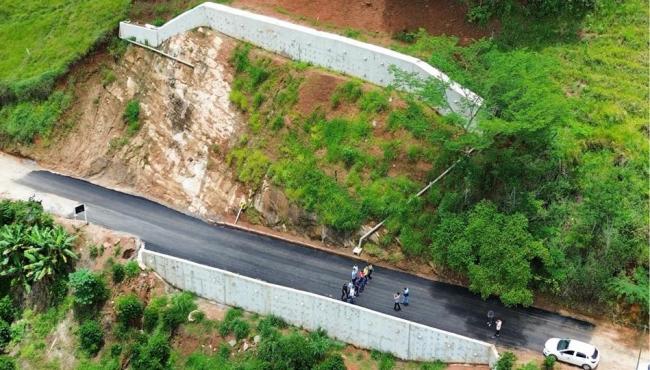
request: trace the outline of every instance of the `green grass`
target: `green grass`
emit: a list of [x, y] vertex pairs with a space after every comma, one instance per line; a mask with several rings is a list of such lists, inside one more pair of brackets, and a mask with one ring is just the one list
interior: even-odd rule
[[0, 109], [0, 147], [10, 143], [31, 144], [37, 135], [46, 139], [51, 132], [60, 114], [69, 106], [71, 99], [69, 94], [62, 92], [56, 92], [50, 96], [47, 100], [40, 102], [22, 102], [15, 104], [5, 106]]
[[[243, 140], [227, 155], [230, 165], [234, 166], [240, 180], [257, 188], [265, 177], [283, 188], [287, 196], [309, 211], [316, 213], [323, 224], [341, 231], [353, 231], [368, 218], [382, 218], [405, 202], [408, 194], [418, 187], [416, 182], [405, 177], [384, 178], [393, 164], [397, 162], [404, 151], [400, 140], [381, 140], [373, 136], [373, 122], [390, 109], [389, 102], [390, 91], [375, 89], [366, 92], [359, 80], [349, 80], [338, 85], [329, 100], [333, 108], [344, 104], [360, 111], [352, 116], [326, 118], [320, 108], [305, 116], [294, 109], [305, 73], [305, 68], [294, 63], [274, 64], [263, 57], [250, 57], [251, 45], [242, 45], [234, 51], [230, 61], [237, 72], [230, 98], [239, 109], [249, 114], [248, 121], [252, 136]], [[435, 136], [431, 133], [445, 126], [430, 112], [414, 103], [417, 113], [426, 114], [426, 139]], [[391, 130], [391, 135], [417, 140], [407, 129], [406, 123]]]
[[17, 98], [23, 100], [35, 97], [42, 98], [47, 97], [56, 78], [66, 73], [70, 65], [84, 56], [98, 40], [117, 27], [119, 21], [125, 19], [129, 5], [129, 0], [52, 0], [45, 2], [32, 0], [5, 2], [0, 13], [0, 94], [0, 104]]

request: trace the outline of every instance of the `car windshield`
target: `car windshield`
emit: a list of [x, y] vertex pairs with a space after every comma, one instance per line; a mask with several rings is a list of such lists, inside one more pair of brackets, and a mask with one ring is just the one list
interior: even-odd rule
[[558, 343], [557, 349], [560, 350], [564, 350], [568, 348], [570, 340], [563, 340], [565, 339], [561, 340]]
[[592, 358], [595, 359], [598, 357], [598, 350], [596, 349], [594, 349], [594, 354], [593, 352]]

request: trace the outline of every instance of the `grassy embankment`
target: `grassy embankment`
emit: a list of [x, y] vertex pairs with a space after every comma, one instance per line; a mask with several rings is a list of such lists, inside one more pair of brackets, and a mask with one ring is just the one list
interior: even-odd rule
[[75, 1], [61, 0], [44, 2], [31, 0], [6, 3], [0, 15], [0, 42], [3, 46], [0, 55], [0, 146], [15, 143], [29, 144], [38, 136], [46, 138], [63, 110], [70, 104], [71, 98], [70, 93], [63, 90], [51, 94], [56, 82], [68, 72], [70, 67], [82, 58], [98, 43], [106, 39], [119, 21], [125, 18], [129, 7], [129, 0], [110, 0], [106, 1], [90, 0]]

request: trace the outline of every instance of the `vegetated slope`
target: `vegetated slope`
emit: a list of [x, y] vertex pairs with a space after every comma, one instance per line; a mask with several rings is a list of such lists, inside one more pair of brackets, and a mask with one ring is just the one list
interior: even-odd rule
[[[249, 46], [241, 46], [234, 53], [232, 59], [236, 75], [230, 96], [231, 101], [247, 114], [249, 131], [226, 157], [235, 168], [239, 179], [260, 192], [263, 199], [267, 184], [281, 187], [289, 199], [317, 216], [313, 236], [318, 238], [322, 225], [327, 227], [326, 235], [340, 241], [356, 233], [363, 224], [372, 219], [379, 220], [401, 211], [408, 200], [434, 175], [431, 164], [437, 160], [440, 144], [448, 138], [460, 133], [460, 129], [448, 123], [434, 112], [416, 101], [401, 99], [398, 94], [295, 62], [284, 62], [260, 53], [252, 53]], [[308, 217], [293, 217], [286, 215], [275, 223], [295, 224]], [[409, 253], [411, 245], [407, 243], [403, 248]], [[258, 212], [263, 209], [255, 202]], [[383, 244], [390, 245], [390, 237]]]
[[[372, 157], [373, 132], [358, 128], [379, 112], [365, 111], [361, 102], [343, 125], [328, 112], [298, 115], [292, 107], [296, 72], [280, 73], [268, 62], [250, 62], [241, 51], [233, 59], [239, 74], [230, 99], [250, 114], [250, 126], [254, 134], [240, 145], [247, 149], [230, 154], [242, 180], [259, 184], [267, 167], [273, 183], [285, 188], [287, 195], [318, 215], [323, 223], [343, 231], [355, 230], [365, 219], [389, 216], [387, 244], [395, 235], [407, 255], [429, 258], [452, 273], [466, 277], [470, 288], [486, 297], [497, 294], [507, 304], [532, 304], [535, 291], [554, 297], [554, 301], [595, 312], [618, 312], [622, 309], [647, 312], [648, 237], [647, 140], [648, 90], [640, 78], [648, 69], [643, 40], [647, 39], [647, 11], [640, 2], [617, 3], [604, 1], [583, 19], [562, 17], [530, 19], [515, 11], [504, 18], [504, 33], [493, 40], [481, 40], [465, 48], [457, 46], [457, 38], [431, 37], [422, 32], [415, 43], [401, 49], [430, 61], [486, 98], [486, 108], [481, 120], [482, 133], [450, 134], [456, 131], [439, 127], [440, 117], [423, 114], [420, 104], [404, 96], [405, 106], [389, 108], [388, 128], [402, 127], [420, 142], [419, 147], [436, 151], [433, 174], [443, 169], [470, 147], [480, 149], [421, 201], [406, 203], [414, 184], [407, 180], [410, 172], [381, 173], [382, 161]], [[384, 159], [399, 157], [405, 148], [384, 146]], [[336, 101], [353, 90], [351, 85], [345, 84], [332, 93]], [[435, 99], [430, 90], [419, 93], [424, 101]], [[267, 86], [277, 85], [278, 75], [282, 84], [268, 97]], [[614, 306], [617, 296], [632, 306]], [[358, 174], [370, 169], [367, 177]], [[285, 143], [274, 145], [280, 137]]]
[[648, 101], [647, 70], [648, 8], [642, 1], [599, 1], [596, 9], [582, 20], [561, 18], [531, 20], [515, 12], [503, 20], [503, 33], [495, 39], [479, 41], [465, 48], [457, 46], [457, 39], [420, 35], [415, 43], [402, 49], [423, 58], [486, 98], [485, 114], [481, 121], [482, 135], [465, 135], [446, 145], [453, 152], [458, 143], [473, 145], [480, 149], [472, 158], [444, 181], [438, 199], [428, 199], [438, 205], [437, 214], [428, 220], [412, 217], [403, 219], [402, 234], [413, 229], [428, 230], [414, 239], [437, 262], [469, 278], [470, 287], [484, 296], [497, 294], [507, 303], [531, 303], [535, 289], [590, 311], [618, 311], [614, 303], [617, 296], [632, 304], [632, 311], [648, 312], [648, 135]]
[[47, 97], [56, 79], [66, 73], [70, 64], [84, 56], [97, 40], [116, 27], [117, 22], [126, 16], [129, 0], [60, 0], [46, 1], [27, 0], [3, 2], [0, 14], [0, 83], [0, 104], [13, 100], [26, 100], [32, 98], [43, 98]]

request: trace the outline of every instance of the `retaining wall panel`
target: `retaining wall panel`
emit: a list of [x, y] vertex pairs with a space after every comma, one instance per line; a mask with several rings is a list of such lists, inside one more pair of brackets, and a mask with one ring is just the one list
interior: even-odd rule
[[390, 316], [330, 298], [271, 284], [225, 271], [157, 253], [143, 250], [142, 257], [145, 264], [158, 272], [166, 281], [179, 288], [191, 291], [209, 299], [262, 314], [275, 314], [293, 325], [312, 330], [323, 328], [334, 338], [365, 348], [375, 349], [393, 354], [399, 358], [410, 360], [431, 361], [437, 359], [447, 362], [494, 363], [498, 355], [494, 347], [489, 344]]
[[238, 306], [250, 311], [253, 311], [262, 314], [270, 314], [268, 303], [270, 300], [270, 292], [265, 283], [258, 280], [252, 279], [237, 275], [225, 275], [226, 297], [225, 303], [232, 306]]

